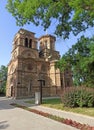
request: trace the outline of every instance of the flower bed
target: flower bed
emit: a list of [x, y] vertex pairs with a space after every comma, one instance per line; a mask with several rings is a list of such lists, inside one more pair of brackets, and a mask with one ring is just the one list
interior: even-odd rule
[[48, 113], [43, 112], [38, 110], [29, 108], [25, 106], [20, 105], [13, 103], [11, 104], [9, 104], [19, 108], [21, 108], [28, 111], [32, 112], [36, 114], [38, 114], [45, 117], [58, 121], [67, 125], [69, 125], [73, 127], [77, 128], [81, 130], [94, 130], [94, 127], [90, 126], [86, 124], [82, 124], [78, 122], [74, 121], [70, 119], [66, 119], [53, 115], [52, 115]]

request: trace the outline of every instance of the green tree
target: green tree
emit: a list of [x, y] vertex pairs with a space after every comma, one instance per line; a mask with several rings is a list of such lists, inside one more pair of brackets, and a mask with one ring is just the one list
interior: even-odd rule
[[87, 28], [92, 27], [94, 26], [94, 0], [56, 0], [7, 0], [7, 6], [6, 6], [8, 10], [15, 18], [17, 22], [17, 25], [22, 26], [28, 23], [29, 25], [31, 22], [38, 26], [39, 24], [43, 26], [45, 31], [51, 24], [52, 23], [56, 21], [56, 25], [55, 32], [56, 35], [63, 36], [64, 39], [69, 37], [69, 35], [72, 31], [74, 35], [75, 35], [79, 34], [81, 31], [85, 31]]
[[7, 75], [7, 67], [3, 65], [0, 67], [0, 93], [5, 94], [6, 89], [6, 85]]
[[82, 36], [75, 45], [74, 44], [70, 50], [69, 48], [69, 51], [61, 58], [59, 62], [57, 62], [56, 66], [62, 71], [66, 70], [66, 68], [70, 65], [71, 68], [73, 72], [73, 75], [74, 85], [78, 86], [79, 85], [83, 85], [87, 86], [94, 87], [94, 37], [90, 38], [86, 38], [83, 36]]

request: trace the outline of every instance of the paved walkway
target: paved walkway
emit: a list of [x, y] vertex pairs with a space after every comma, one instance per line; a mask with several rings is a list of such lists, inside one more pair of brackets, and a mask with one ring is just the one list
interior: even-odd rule
[[58, 110], [51, 108], [45, 107], [40, 105], [36, 105], [32, 104], [34, 105], [26, 103], [22, 100], [16, 100], [17, 103], [28, 107], [30, 108], [34, 108], [34, 109], [49, 113], [57, 116], [69, 119], [71, 119], [80, 123], [87, 124], [91, 126], [94, 126], [94, 117], [86, 116], [81, 114], [77, 114], [72, 112], [68, 112], [60, 110]]
[[[18, 100], [8, 99], [4, 97], [0, 97], [0, 130], [77, 130], [77, 129], [72, 127], [58, 122], [47, 118], [33, 113], [22, 109], [11, 106], [10, 103], [11, 103], [15, 102], [20, 104], [24, 104], [23, 100]], [[33, 107], [38, 108], [38, 106], [30, 106], [28, 107]], [[40, 108], [43, 110], [43, 109], [41, 106]]]

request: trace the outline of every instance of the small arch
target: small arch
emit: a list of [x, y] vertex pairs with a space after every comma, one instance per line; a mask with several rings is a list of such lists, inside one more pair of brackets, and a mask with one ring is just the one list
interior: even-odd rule
[[25, 38], [25, 47], [28, 47], [28, 38]]
[[27, 68], [28, 70], [32, 70], [33, 68], [32, 64], [30, 62], [28, 65], [27, 63]]
[[66, 82], [66, 87], [70, 87], [70, 81], [69, 78]]
[[61, 87], [63, 87], [63, 79], [61, 79]]
[[29, 83], [29, 91], [33, 90], [32, 89], [32, 80], [30, 80]]
[[45, 40], [45, 48], [47, 48], [47, 40]]
[[30, 39], [29, 42], [29, 48], [32, 48], [32, 39]]
[[11, 87], [11, 97], [15, 96], [14, 95], [14, 90], [12, 85]]

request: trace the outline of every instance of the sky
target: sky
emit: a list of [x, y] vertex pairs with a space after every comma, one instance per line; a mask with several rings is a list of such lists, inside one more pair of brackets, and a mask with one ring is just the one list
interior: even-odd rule
[[[16, 21], [14, 17], [9, 13], [5, 7], [7, 2], [7, 0], [0, 0], [0, 66], [3, 65], [7, 66], [11, 58], [12, 44], [13, 39], [15, 34], [17, 33], [20, 28], [22, 28], [30, 31], [35, 33], [35, 36], [38, 38], [42, 36], [42, 35], [49, 34], [53, 35], [54, 25], [52, 25], [46, 32], [42, 29], [44, 28], [40, 26], [37, 27], [32, 24], [23, 26], [24, 27], [19, 27], [16, 25]], [[72, 34], [68, 40], [63, 40], [63, 38], [57, 38], [56, 43], [56, 47], [55, 47], [57, 51], [59, 51], [61, 56], [66, 52], [67, 52], [69, 48], [71, 48], [72, 45], [75, 44], [79, 36], [78, 37], [74, 37]], [[86, 34], [87, 35], [91, 35], [93, 32], [92, 28], [91, 30], [87, 31]]]

